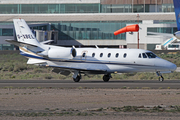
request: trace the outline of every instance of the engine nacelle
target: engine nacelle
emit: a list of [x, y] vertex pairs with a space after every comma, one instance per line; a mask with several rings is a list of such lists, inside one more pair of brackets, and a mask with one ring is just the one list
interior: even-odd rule
[[57, 59], [68, 60], [74, 58], [72, 57], [76, 57], [76, 50], [73, 48], [51, 48], [48, 52], [48, 58], [53, 59]]

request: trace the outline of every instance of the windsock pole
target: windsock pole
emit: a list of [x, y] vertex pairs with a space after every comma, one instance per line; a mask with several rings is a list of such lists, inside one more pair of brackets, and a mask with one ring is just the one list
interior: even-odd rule
[[[138, 46], [137, 46], [139, 50], [139, 29], [138, 31]], [[137, 16], [137, 21], [139, 25], [139, 17], [140, 17], [138, 13]]]

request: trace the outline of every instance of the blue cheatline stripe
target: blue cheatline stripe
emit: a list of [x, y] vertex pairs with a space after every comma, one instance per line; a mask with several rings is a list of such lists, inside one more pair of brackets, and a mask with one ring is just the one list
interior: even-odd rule
[[169, 42], [173, 40], [173, 38], [172, 38], [169, 40], [164, 44], [163, 43], [164, 46], [169, 43]]
[[103, 62], [89, 61], [82, 61], [68, 60], [64, 61], [63, 59], [63, 61], [61, 60], [49, 59], [45, 58], [32, 55], [27, 54], [21, 51], [21, 53], [20, 54], [26, 57], [38, 59], [43, 60], [45, 60], [57, 62], [61, 62], [76, 63], [81, 63], [96, 64], [101, 64], [116, 65], [126, 65], [137, 66], [141, 66], [154, 67], [153, 65], [149, 65], [135, 64], [120, 63], [115, 63]]
[[20, 54], [26, 57], [34, 58], [44, 60], [48, 60], [48, 59], [41, 57], [28, 54], [25, 53], [21, 51], [20, 50]]

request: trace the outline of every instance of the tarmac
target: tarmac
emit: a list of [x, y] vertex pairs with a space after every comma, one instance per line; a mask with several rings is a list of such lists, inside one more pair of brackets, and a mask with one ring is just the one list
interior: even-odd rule
[[20, 87], [31, 88], [35, 87], [46, 88], [80, 88], [95, 89], [93, 88], [100, 89], [179, 89], [180, 87], [180, 80], [166, 80], [162, 82], [161, 82], [157, 80], [111, 80], [108, 82], [103, 82], [103, 80], [84, 80], [82, 79], [81, 81], [77, 83], [72, 80], [0, 80], [0, 88], [9, 87]]

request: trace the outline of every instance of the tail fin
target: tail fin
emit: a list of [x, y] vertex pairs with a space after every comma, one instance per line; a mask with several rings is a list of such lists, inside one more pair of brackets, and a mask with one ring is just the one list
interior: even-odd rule
[[176, 17], [176, 19], [178, 31], [180, 31], [180, 0], [173, 0], [175, 13]]
[[18, 42], [23, 43], [28, 45], [39, 46], [40, 46], [40, 44], [32, 32], [29, 27], [26, 23], [24, 19], [13, 19], [15, 29], [16, 35]]

